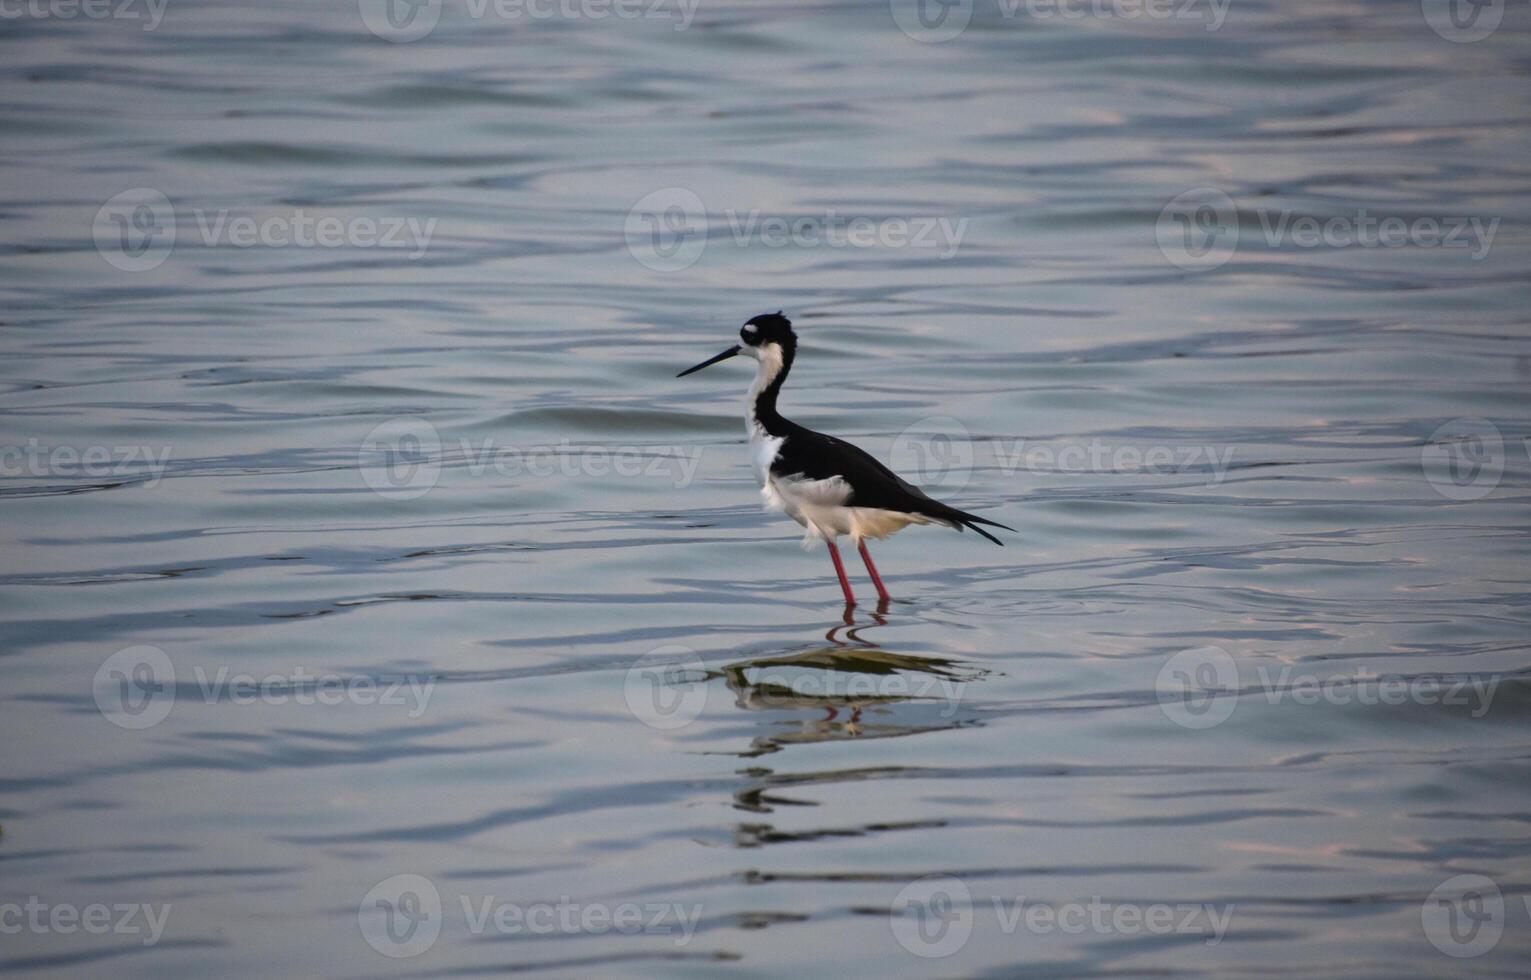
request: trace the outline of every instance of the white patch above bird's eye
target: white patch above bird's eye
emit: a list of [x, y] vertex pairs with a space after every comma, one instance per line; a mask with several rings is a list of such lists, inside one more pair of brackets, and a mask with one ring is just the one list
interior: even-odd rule
[[754, 324], [745, 324], [742, 329], [744, 332], [752, 334], [756, 332], [757, 328]]

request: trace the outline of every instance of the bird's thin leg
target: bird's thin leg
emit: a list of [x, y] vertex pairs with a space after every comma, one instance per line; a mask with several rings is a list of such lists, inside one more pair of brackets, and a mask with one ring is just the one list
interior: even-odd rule
[[832, 538], [827, 538], [826, 543], [842, 588], [847, 606], [854, 606], [856, 601], [849, 581], [845, 571], [837, 545]]
[[873, 562], [863, 538], [858, 544], [859, 551], [878, 594], [881, 606], [887, 604], [891, 598]]

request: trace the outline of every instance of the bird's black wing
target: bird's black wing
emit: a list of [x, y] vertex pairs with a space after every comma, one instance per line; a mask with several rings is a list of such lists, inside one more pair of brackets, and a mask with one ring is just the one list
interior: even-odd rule
[[979, 524], [1013, 530], [1005, 525], [966, 513], [935, 500], [900, 477], [862, 449], [846, 441], [793, 424], [771, 467], [772, 474], [781, 477], [800, 475], [812, 480], [840, 477], [853, 489], [848, 505], [882, 509], [923, 515], [960, 529], [968, 527], [997, 544], [1002, 542], [980, 528]]

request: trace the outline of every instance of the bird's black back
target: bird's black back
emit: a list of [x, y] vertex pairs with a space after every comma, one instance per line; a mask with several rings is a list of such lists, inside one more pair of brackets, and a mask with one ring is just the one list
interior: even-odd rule
[[973, 525], [1004, 526], [958, 510], [932, 498], [900, 477], [862, 449], [848, 442], [782, 419], [780, 430], [771, 434], [785, 437], [771, 466], [772, 475], [782, 479], [799, 476], [812, 480], [840, 477], [851, 487], [851, 497], [845, 502], [851, 506], [883, 509], [925, 516], [957, 527], [968, 526], [990, 540], [999, 541]]

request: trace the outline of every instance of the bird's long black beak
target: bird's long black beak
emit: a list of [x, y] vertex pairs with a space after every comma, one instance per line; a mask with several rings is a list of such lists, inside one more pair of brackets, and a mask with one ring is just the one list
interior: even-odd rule
[[719, 362], [735, 356], [740, 353], [741, 347], [736, 345], [705, 361], [679, 373], [676, 377], [683, 377]]

